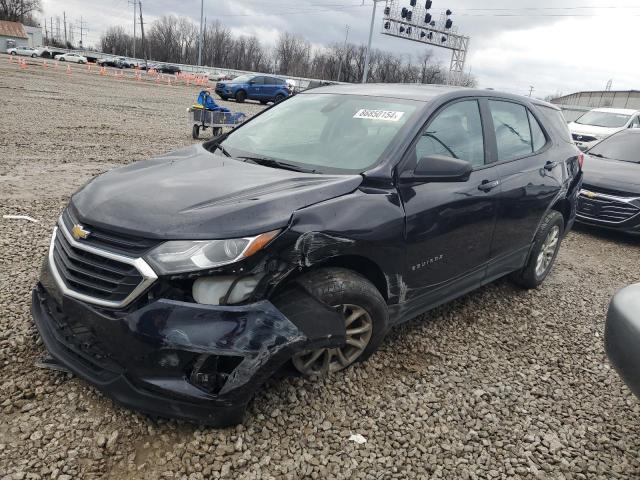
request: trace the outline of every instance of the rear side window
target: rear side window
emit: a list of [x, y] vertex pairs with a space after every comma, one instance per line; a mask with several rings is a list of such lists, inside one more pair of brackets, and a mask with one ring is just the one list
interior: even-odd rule
[[531, 112], [528, 112], [531, 130], [533, 146], [533, 151], [536, 152], [542, 149], [546, 145], [547, 140], [543, 131], [541, 127], [536, 119]]
[[490, 100], [489, 103], [495, 131], [499, 161], [506, 161], [511, 160], [533, 154], [533, 144], [527, 109], [523, 106], [512, 102]]
[[561, 111], [548, 107], [540, 105], [536, 105], [537, 111], [541, 113], [544, 121], [550, 125], [558, 137], [560, 139], [568, 143], [573, 143], [573, 140], [564, 116]]

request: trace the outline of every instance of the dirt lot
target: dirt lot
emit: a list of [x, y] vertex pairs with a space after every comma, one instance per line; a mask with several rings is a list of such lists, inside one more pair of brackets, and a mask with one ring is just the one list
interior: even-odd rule
[[[632, 240], [588, 230], [575, 231], [565, 241], [554, 273], [541, 289], [524, 293], [503, 280], [396, 329], [370, 361], [316, 383], [294, 378], [271, 382], [252, 404], [245, 425], [219, 431], [174, 421], [154, 421], [115, 405], [83, 382], [64, 374], [34, 368], [34, 362], [45, 353], [29, 314], [30, 293], [49, 243], [51, 229], [71, 193], [95, 174], [191, 143], [185, 110], [195, 97], [199, 87], [157, 85], [101, 76], [73, 66], [71, 74], [35, 65], [22, 70], [0, 55], [0, 214], [24, 214], [36, 218], [40, 223], [0, 219], [0, 479], [47, 478], [132, 478], [368, 478], [442, 478], [447, 479], [492, 478], [607, 479], [640, 477], [640, 405], [607, 364], [602, 345], [603, 321], [609, 297], [619, 287], [639, 280], [640, 250]], [[350, 434], [361, 433], [368, 441], [361, 445], [348, 441]], [[238, 109], [254, 114], [259, 104], [247, 104]]]

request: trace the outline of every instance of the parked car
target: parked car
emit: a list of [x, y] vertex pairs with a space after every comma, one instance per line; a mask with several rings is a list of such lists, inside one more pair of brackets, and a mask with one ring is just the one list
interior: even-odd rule
[[578, 203], [577, 220], [583, 223], [621, 231], [632, 234], [640, 234], [640, 129], [626, 129], [609, 137], [587, 151], [584, 172], [584, 180]]
[[621, 290], [614, 296], [609, 306], [605, 330], [605, 348], [609, 359], [624, 381], [635, 395], [640, 397], [640, 283]]
[[7, 54], [11, 55], [28, 56], [34, 58], [39, 57], [40, 53], [38, 49], [27, 46], [19, 46], [7, 49]]
[[55, 55], [54, 59], [63, 62], [65, 61], [83, 64], [87, 63], [87, 58], [79, 54], [75, 53], [64, 53], [66, 54], [61, 54]]
[[636, 128], [640, 127], [640, 111], [627, 109], [599, 108], [590, 111], [586, 113], [573, 122], [569, 123], [569, 127], [576, 145], [583, 151], [587, 150], [603, 139], [621, 130], [628, 128]]
[[161, 65], [157, 65], [156, 68], [160, 73], [171, 74], [177, 74], [181, 72], [181, 70], [178, 66], [174, 65], [170, 65], [162, 64]]
[[224, 100], [234, 98], [237, 102], [242, 103], [247, 99], [256, 100], [263, 104], [270, 102], [278, 103], [291, 95], [290, 88], [286, 80], [272, 76], [256, 75], [242, 75], [227, 82], [217, 82], [215, 92]]
[[372, 355], [390, 328], [505, 275], [524, 288], [537, 288], [549, 275], [564, 236], [572, 226], [581, 178], [581, 158], [558, 108], [538, 100], [483, 90], [421, 85], [339, 85], [301, 93], [257, 115], [230, 132], [216, 139], [102, 174], [74, 194], [58, 222], [32, 302], [33, 317], [53, 360], [125, 405], [156, 415], [179, 417], [220, 426], [239, 422], [256, 388], [288, 362], [304, 376], [336, 372]]
[[123, 68], [127, 68], [120, 58], [110, 57], [106, 58], [103, 58], [96, 61], [99, 66], [111, 67], [123, 69]]

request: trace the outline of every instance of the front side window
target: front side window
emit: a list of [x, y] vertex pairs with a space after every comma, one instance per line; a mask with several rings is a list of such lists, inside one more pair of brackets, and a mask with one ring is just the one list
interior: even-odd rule
[[250, 83], [254, 85], [263, 85], [267, 82], [265, 82], [265, 77], [262, 77], [258, 76], [260, 77], [255, 77], [252, 79], [251, 79]]
[[482, 166], [485, 162], [484, 142], [481, 117], [478, 102], [474, 100], [465, 100], [453, 104], [438, 114], [423, 131], [415, 147], [416, 160], [433, 155], [442, 155], [464, 160], [475, 166]]
[[231, 83], [238, 84], [247, 83], [254, 78], [252, 75], [242, 75], [235, 78], [231, 81]]
[[498, 154], [498, 161], [507, 161], [533, 154], [533, 145], [527, 110], [524, 106], [512, 102], [491, 100], [489, 102], [496, 138]]
[[232, 156], [237, 158], [258, 157], [285, 162], [321, 173], [362, 173], [377, 163], [392, 141], [424, 104], [418, 101], [351, 95], [321, 94], [308, 93], [297, 95], [275, 106], [230, 133], [226, 139], [221, 143]]

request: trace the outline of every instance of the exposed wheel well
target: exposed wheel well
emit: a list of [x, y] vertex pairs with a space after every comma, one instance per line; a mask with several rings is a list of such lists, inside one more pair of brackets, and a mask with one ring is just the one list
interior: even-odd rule
[[[358, 273], [368, 279], [376, 288], [387, 302], [389, 295], [388, 290], [388, 286], [386, 278], [379, 266], [374, 262], [364, 257], [352, 255], [341, 256], [333, 257], [321, 263], [316, 264], [311, 267], [302, 270], [288, 277], [283, 284], [309, 271], [327, 267], [340, 267], [348, 269]], [[279, 285], [276, 289], [276, 291], [280, 290], [283, 285]]]

